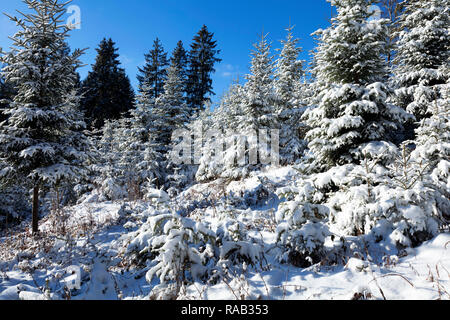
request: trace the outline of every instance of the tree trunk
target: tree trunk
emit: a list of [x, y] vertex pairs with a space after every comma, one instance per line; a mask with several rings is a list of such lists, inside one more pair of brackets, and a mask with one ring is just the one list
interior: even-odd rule
[[38, 223], [39, 217], [38, 213], [39, 207], [39, 186], [35, 186], [33, 190], [33, 197], [32, 216], [32, 232], [33, 234], [37, 234], [39, 230], [38, 229]]

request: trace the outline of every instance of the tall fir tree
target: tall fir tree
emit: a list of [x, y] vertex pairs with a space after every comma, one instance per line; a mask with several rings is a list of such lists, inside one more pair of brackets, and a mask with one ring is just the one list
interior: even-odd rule
[[143, 68], [138, 68], [139, 74], [138, 72], [137, 78], [139, 82], [139, 90], [142, 91], [144, 86], [146, 87], [146, 90], [150, 90], [151, 96], [156, 99], [164, 92], [164, 86], [167, 76], [167, 69], [169, 62], [167, 58], [167, 54], [164, 50], [163, 46], [157, 37], [154, 42], [152, 50], [147, 54], [145, 54], [145, 61], [146, 63]]
[[157, 147], [157, 151], [165, 155], [169, 152], [172, 144], [172, 133], [176, 130], [184, 127], [184, 126], [189, 120], [189, 111], [183, 97], [184, 84], [180, 76], [181, 70], [179, 66], [173, 63], [168, 69], [168, 77], [164, 88], [164, 92], [160, 97], [156, 99], [152, 112], [153, 112], [154, 119], [150, 134], [153, 141]]
[[171, 65], [175, 65], [179, 67], [180, 74], [180, 78], [183, 83], [183, 93], [186, 98], [187, 86], [187, 82], [188, 76], [187, 78], [188, 58], [188, 54], [183, 45], [183, 41], [178, 41], [177, 45], [173, 51], [170, 61]]
[[172, 63], [168, 70], [168, 78], [165, 87], [165, 92], [156, 102], [158, 109], [162, 108], [166, 111], [160, 116], [167, 117], [164, 129], [161, 133], [162, 141], [169, 139], [169, 148], [165, 151], [165, 160], [167, 173], [166, 182], [168, 189], [172, 188], [179, 189], [185, 186], [190, 179], [186, 176], [189, 169], [175, 161], [173, 157], [180, 156], [173, 153], [174, 147], [180, 143], [180, 139], [177, 140], [174, 134], [176, 130], [187, 129], [190, 118], [189, 109], [184, 97], [186, 83], [182, 76], [183, 70], [176, 61], [172, 61]]
[[271, 53], [271, 46], [267, 39], [267, 35], [261, 34], [261, 40], [254, 45], [254, 49], [251, 54], [252, 55], [250, 73], [244, 77], [247, 81], [244, 86], [246, 96], [243, 107], [246, 118], [242, 123], [246, 128], [246, 131], [263, 129], [268, 124], [267, 120], [272, 119], [275, 112], [275, 108], [277, 101], [274, 88], [274, 62]]
[[396, 47], [397, 54], [394, 61], [395, 65], [393, 81], [396, 87], [396, 101], [398, 105], [414, 115], [418, 122], [433, 115], [433, 101], [440, 98], [441, 94], [440, 87], [448, 81], [450, 69], [450, 9], [448, 0], [411, 0], [404, 2], [405, 9], [400, 18], [399, 25], [400, 30], [397, 34], [398, 40]]
[[[261, 139], [268, 140], [269, 136], [263, 137], [265, 131], [267, 134], [272, 130], [276, 130], [280, 128], [279, 120], [277, 115], [278, 99], [275, 88], [274, 58], [271, 52], [271, 43], [267, 40], [268, 34], [261, 34], [261, 40], [254, 44], [254, 49], [251, 53], [251, 60], [250, 73], [245, 76], [246, 81], [244, 88], [245, 95], [241, 105], [243, 116], [240, 120], [237, 128], [237, 132], [242, 135], [246, 135], [247, 139], [251, 139], [252, 135], [256, 133], [257, 149], [257, 159], [252, 159], [257, 163], [251, 163], [252, 146], [246, 149], [246, 157], [248, 157], [248, 164], [245, 170], [250, 171], [261, 168], [266, 160], [262, 157], [268, 157], [272, 151], [278, 154], [278, 150], [270, 150], [271, 146], [269, 142]], [[272, 141], [279, 139], [271, 136]]]
[[314, 34], [318, 36], [319, 44], [314, 56], [314, 67], [313, 71], [317, 85], [319, 102], [318, 107], [309, 110], [305, 113], [304, 118], [311, 129], [306, 136], [318, 169], [325, 169], [333, 166], [357, 161], [361, 156], [356, 149], [362, 145], [371, 141], [391, 140], [390, 133], [398, 130], [401, 122], [405, 121], [406, 115], [400, 109], [388, 104], [386, 100], [391, 91], [385, 84], [388, 72], [385, 56], [387, 49], [387, 38], [386, 19], [373, 19], [369, 7], [375, 1], [357, 0], [334, 0], [330, 2], [337, 7], [338, 15], [332, 19], [332, 24], [327, 30], [319, 30]]
[[90, 126], [97, 129], [101, 128], [107, 119], [117, 119], [121, 118], [123, 114], [127, 114], [133, 106], [134, 96], [134, 92], [129, 79], [124, 69], [120, 68], [119, 56], [114, 42], [110, 39], [103, 39], [96, 50], [97, 54], [96, 61], [87, 77], [82, 83], [82, 89], [83, 97], [81, 105]]
[[297, 83], [300, 82], [304, 75], [303, 66], [304, 61], [298, 59], [302, 50], [299, 46], [299, 39], [295, 38], [293, 34], [294, 27], [291, 26], [286, 29], [287, 33], [287, 39], [281, 41], [282, 48], [278, 50], [280, 53], [275, 65], [276, 69], [275, 74], [275, 86], [276, 92], [283, 106], [291, 107], [293, 102]]
[[191, 115], [197, 114], [199, 111], [204, 109], [205, 104], [210, 103], [210, 95], [214, 95], [212, 84], [213, 82], [211, 76], [215, 71], [214, 64], [223, 61], [216, 56], [220, 54], [220, 50], [216, 49], [218, 42], [213, 40], [214, 34], [209, 32], [205, 24], [201, 29], [193, 39], [193, 43], [191, 45], [191, 49], [188, 55], [189, 65], [188, 69], [187, 102], [191, 110]]
[[[127, 160], [122, 161], [122, 168], [127, 163], [148, 164], [148, 169], [142, 168], [141, 173], [151, 171], [154, 175], [147, 177], [151, 180], [145, 185], [149, 186], [164, 187], [167, 181], [167, 177], [174, 168], [172, 165], [169, 169], [170, 162], [169, 153], [172, 147], [172, 134], [176, 129], [183, 128], [189, 119], [189, 115], [187, 106], [185, 102], [184, 93], [185, 83], [181, 77], [181, 69], [176, 61], [173, 61], [167, 71], [167, 78], [165, 82], [163, 93], [156, 100], [153, 96], [153, 91], [151, 87], [144, 86], [141, 93], [137, 96], [136, 102], [136, 106], [131, 112], [132, 117], [129, 124], [128, 133], [130, 137], [130, 143], [125, 142], [124, 147], [121, 153], [125, 156]], [[143, 158], [145, 154], [146, 160], [137, 161], [139, 157]]]
[[[251, 172], [259, 169], [266, 164], [267, 159], [271, 153], [268, 137], [264, 132], [268, 133], [272, 129], [278, 129], [279, 125], [276, 113], [277, 109], [277, 99], [274, 87], [274, 63], [271, 54], [271, 46], [267, 39], [267, 35], [262, 34], [260, 41], [255, 44], [252, 53], [250, 72], [246, 77], [247, 82], [242, 86], [238, 84], [232, 85], [229, 91], [222, 100], [218, 111], [213, 114], [213, 127], [218, 133], [223, 131], [223, 135], [206, 142], [203, 148], [203, 153], [196, 177], [198, 181], [205, 181], [219, 177], [230, 179], [239, 179], [245, 177]], [[225, 147], [224, 153], [217, 147]]]
[[25, 183], [33, 188], [32, 231], [38, 233], [39, 193], [41, 186], [57, 186], [65, 181], [73, 181], [84, 175], [84, 163], [88, 157], [86, 150], [88, 146], [87, 141], [81, 130], [86, 127], [78, 110], [79, 97], [76, 95], [75, 86], [76, 79], [74, 70], [81, 65], [79, 58], [82, 54], [83, 50], [75, 50], [72, 54], [68, 53], [66, 40], [70, 29], [63, 24], [62, 15], [66, 12], [67, 4], [56, 0], [22, 0], [32, 12], [21, 17], [10, 17], [19, 27], [19, 31], [12, 37], [13, 45], [12, 50], [0, 58], [5, 65], [3, 72], [6, 80], [14, 84], [17, 93], [4, 112], [9, 117], [0, 127], [0, 159], [8, 165], [2, 172], [2, 178], [11, 179]]
[[305, 124], [300, 120], [305, 110], [305, 103], [302, 98], [303, 90], [302, 86], [303, 82], [302, 80], [304, 76], [303, 65], [304, 61], [300, 60], [299, 56], [302, 50], [299, 46], [299, 39], [293, 37], [293, 31], [294, 27], [291, 26], [286, 29], [287, 33], [287, 39], [281, 41], [282, 48], [278, 50], [280, 53], [275, 65], [276, 66], [275, 75], [275, 91], [277, 95], [278, 103], [278, 117], [280, 124], [280, 161], [285, 164], [294, 162], [299, 159], [306, 146], [302, 136], [305, 129]]

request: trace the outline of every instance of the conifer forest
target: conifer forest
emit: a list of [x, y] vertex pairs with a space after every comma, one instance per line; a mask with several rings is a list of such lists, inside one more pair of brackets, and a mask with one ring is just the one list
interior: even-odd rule
[[[167, 43], [167, 36], [140, 39], [147, 48], [133, 78], [123, 62], [123, 46], [106, 33], [96, 48], [73, 48], [71, 40], [78, 25], [66, 21], [77, 0], [21, 0], [21, 10], [4, 10], [7, 0], [0, 0], [3, 16], [16, 30], [4, 28], [0, 35], [12, 45], [0, 48], [0, 300], [440, 300], [450, 299], [450, 0], [314, 0], [332, 11], [332, 17], [310, 36], [315, 48], [305, 56], [299, 27], [286, 20], [284, 30], [261, 30], [263, 20], [251, 31], [256, 36], [246, 52], [237, 52], [249, 64], [244, 76], [233, 78], [224, 94], [217, 90], [217, 72], [226, 61], [224, 53], [229, 51], [211, 25], [199, 25], [190, 40]], [[285, 35], [280, 40], [270, 35], [280, 31]], [[92, 63], [85, 63], [87, 54], [93, 54]], [[150, 6], [154, 0], [137, 2]]]

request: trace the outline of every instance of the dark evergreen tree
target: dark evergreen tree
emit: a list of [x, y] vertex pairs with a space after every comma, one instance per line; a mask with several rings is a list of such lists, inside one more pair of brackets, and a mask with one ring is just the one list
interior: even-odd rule
[[184, 48], [184, 47], [182, 40], [178, 41], [177, 45], [173, 51], [170, 61], [172, 65], [177, 65], [182, 69], [186, 69], [188, 64], [188, 57], [187, 52]]
[[98, 54], [92, 70], [87, 77], [82, 83], [82, 89], [83, 97], [81, 105], [90, 126], [99, 129], [104, 125], [106, 119], [119, 119], [122, 115], [127, 113], [133, 106], [134, 96], [134, 92], [129, 79], [123, 68], [120, 68], [120, 63], [118, 59], [117, 49], [114, 42], [110, 39], [103, 39], [100, 44], [97, 50]]
[[206, 26], [204, 25], [194, 38], [189, 55], [189, 59], [187, 101], [193, 115], [204, 109], [204, 104], [210, 101], [209, 95], [214, 95], [211, 76], [215, 71], [214, 64], [223, 61], [216, 56], [221, 52], [216, 49], [218, 42], [213, 40], [214, 34], [209, 32]]
[[156, 98], [164, 92], [164, 86], [167, 76], [167, 72], [166, 70], [169, 63], [167, 58], [167, 54], [164, 49], [159, 39], [158, 38], [154, 41], [153, 48], [149, 53], [145, 55], [145, 59], [146, 63], [143, 68], [138, 68], [139, 72], [137, 78], [139, 82], [139, 89], [142, 93], [144, 86], [148, 87], [151, 93], [151, 97]]
[[170, 59], [171, 65], [173, 65], [178, 66], [179, 70], [179, 75], [180, 79], [183, 83], [183, 92], [186, 93], [187, 91], [187, 76], [188, 60], [188, 56], [187, 52], [184, 48], [182, 40], [181, 42], [180, 40], [177, 44], [176, 48], [174, 50]]

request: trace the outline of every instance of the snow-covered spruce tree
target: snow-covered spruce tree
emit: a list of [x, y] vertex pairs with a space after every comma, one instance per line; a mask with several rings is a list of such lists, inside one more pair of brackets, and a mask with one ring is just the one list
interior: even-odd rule
[[299, 186], [284, 188], [277, 191], [280, 198], [289, 199], [281, 205], [277, 213], [277, 219], [279, 223], [277, 230], [277, 242], [282, 246], [282, 250], [278, 257], [279, 261], [283, 263], [290, 263], [298, 267], [308, 267], [321, 261], [325, 255], [324, 243], [326, 239], [330, 234], [328, 227], [323, 222], [328, 217], [329, 209], [324, 205], [320, 204], [324, 197], [315, 185], [313, 181], [301, 181]]
[[152, 122], [150, 125], [150, 140], [156, 152], [162, 155], [161, 161], [161, 165], [164, 169], [165, 173], [162, 181], [160, 181], [160, 187], [165, 186], [169, 179], [168, 175], [177, 171], [176, 165], [171, 160], [172, 155], [170, 153], [173, 147], [179, 141], [172, 141], [172, 136], [175, 130], [179, 129], [183, 129], [189, 120], [189, 111], [184, 96], [185, 83], [181, 77], [182, 70], [175, 60], [167, 70], [167, 79], [164, 87], [164, 91], [156, 100], [152, 110]]
[[[226, 149], [227, 143], [235, 143], [235, 139], [238, 131], [239, 124], [242, 120], [244, 116], [242, 108], [242, 103], [245, 97], [245, 91], [242, 85], [236, 83], [231, 85], [228, 91], [221, 100], [219, 107], [212, 113], [208, 115], [204, 114], [201, 125], [200, 132], [205, 132], [212, 129], [221, 136], [216, 137], [207, 137], [206, 141], [202, 141], [201, 150], [201, 156], [199, 166], [196, 175], [196, 181], [209, 181], [221, 177], [233, 177], [233, 172], [238, 170], [234, 166], [234, 161], [230, 160], [229, 167], [224, 161], [224, 146]], [[234, 156], [233, 149], [229, 148], [228, 153], [230, 157]], [[237, 178], [241, 175], [237, 172], [235, 172]]]
[[126, 191], [124, 185], [119, 181], [120, 173], [118, 163], [120, 160], [119, 145], [121, 139], [128, 138], [116, 133], [118, 132], [122, 132], [120, 125], [123, 124], [117, 120], [106, 120], [99, 136], [94, 136], [95, 144], [97, 155], [95, 163], [91, 164], [92, 170], [92, 176], [91, 180], [95, 188], [99, 191], [100, 195], [108, 200], [116, 200], [126, 198]]
[[165, 154], [169, 151], [171, 143], [172, 135], [173, 131], [180, 128], [183, 128], [189, 119], [188, 109], [183, 96], [184, 83], [180, 76], [181, 69], [176, 65], [171, 65], [168, 69], [168, 75], [166, 83], [164, 87], [164, 92], [160, 97], [156, 99], [154, 108], [152, 109], [155, 119], [151, 129], [151, 133], [159, 147], [159, 151]]
[[145, 257], [153, 257], [151, 267], [146, 276], [148, 283], [152, 283], [153, 278], [156, 276], [160, 278], [160, 283], [175, 282], [182, 283], [186, 281], [190, 281], [205, 278], [210, 270], [209, 260], [215, 256], [214, 248], [216, 239], [214, 233], [201, 223], [196, 223], [190, 219], [173, 214], [166, 214], [155, 215], [149, 219], [152, 232], [152, 237], [146, 239], [141, 236], [136, 238], [128, 247], [129, 252], [138, 252]]
[[117, 134], [123, 137], [118, 144], [120, 157], [118, 163], [118, 167], [120, 171], [120, 177], [125, 186], [129, 200], [138, 200], [143, 198], [145, 194], [145, 189], [159, 186], [164, 177], [164, 168], [160, 165], [163, 158], [156, 150], [149, 137], [149, 133], [141, 123], [141, 118], [132, 117], [128, 119], [126, 118], [119, 120], [122, 124], [120, 130]]
[[414, 115], [418, 122], [433, 115], [434, 100], [438, 99], [441, 95], [440, 87], [449, 80], [450, 52], [450, 8], [448, 0], [411, 0], [404, 3], [405, 9], [400, 18], [400, 30], [397, 34], [395, 65], [393, 81], [396, 87], [396, 101], [398, 105]]
[[251, 73], [246, 76], [247, 81], [245, 85], [233, 84], [222, 100], [218, 110], [214, 112], [213, 128], [218, 137], [209, 137], [204, 145], [197, 176], [197, 181], [205, 181], [217, 178], [232, 179], [240, 179], [247, 176], [253, 171], [261, 169], [279, 150], [272, 150], [270, 137], [276, 139], [271, 133], [272, 129], [278, 130], [280, 126], [277, 115], [278, 101], [274, 86], [274, 63], [270, 53], [271, 47], [267, 40], [267, 35], [262, 35], [261, 40], [254, 45], [255, 49], [252, 53]]
[[442, 86], [440, 98], [434, 101], [433, 102], [429, 109], [432, 114], [430, 118], [423, 119], [419, 124], [419, 128], [416, 131], [417, 137], [415, 141], [416, 147], [415, 153], [416, 157], [424, 159], [431, 168], [436, 168], [442, 160], [448, 160], [450, 153], [450, 117], [450, 78], [447, 84]]
[[363, 148], [364, 159], [360, 166], [355, 166], [347, 176], [354, 177], [352, 181], [344, 182], [345, 178], [336, 184], [340, 190], [333, 195], [328, 201], [328, 205], [332, 208], [332, 217], [341, 231], [352, 234], [373, 234], [377, 240], [386, 240], [400, 246], [417, 246], [437, 235], [440, 226], [448, 223], [448, 213], [450, 209], [449, 192], [449, 156], [450, 152], [449, 119], [449, 102], [446, 93], [448, 87], [443, 92], [442, 99], [435, 100], [434, 107], [429, 109], [434, 113], [431, 117], [422, 120], [419, 127], [416, 131], [417, 139], [413, 141], [406, 141], [398, 148], [392, 145], [384, 150], [378, 150], [374, 147], [383, 143], [372, 143]]
[[5, 65], [3, 72], [6, 80], [14, 84], [17, 94], [4, 112], [8, 118], [2, 125], [0, 130], [0, 158], [9, 166], [4, 169], [9, 178], [22, 179], [33, 188], [32, 232], [38, 232], [39, 189], [45, 185], [55, 186], [66, 180], [75, 180], [84, 174], [83, 163], [87, 159], [86, 140], [81, 130], [85, 125], [78, 110], [79, 97], [75, 93], [74, 87], [76, 79], [73, 69], [80, 65], [81, 50], [75, 50], [72, 54], [68, 54], [66, 41], [69, 28], [62, 23], [61, 17], [66, 10], [67, 3], [62, 3], [57, 0], [44, 0], [38, 1], [24, 0], [24, 2], [34, 13], [24, 14], [22, 18], [10, 17], [21, 29], [12, 37], [14, 44], [12, 50], [0, 58]]
[[[164, 156], [159, 149], [157, 144], [152, 137], [154, 125], [155, 121], [159, 121], [159, 116], [155, 112], [155, 98], [153, 98], [153, 91], [148, 87], [144, 87], [138, 97], [136, 98], [135, 107], [131, 112], [131, 117], [129, 120], [129, 124], [123, 133], [129, 136], [129, 141], [123, 145], [123, 156], [128, 155], [129, 159], [122, 158], [121, 163], [129, 168], [129, 173], [135, 178], [134, 186], [138, 192], [145, 194], [145, 190], [140, 189], [151, 188], [162, 185], [165, 178]], [[130, 166], [131, 162], [135, 164]]]
[[[371, 185], [380, 183], [386, 170], [382, 165], [388, 162], [390, 154], [397, 150], [394, 145], [378, 140], [389, 139], [389, 131], [398, 129], [398, 122], [402, 122], [408, 115], [402, 110], [386, 103], [390, 90], [384, 83], [388, 74], [384, 55], [386, 47], [386, 34], [385, 21], [370, 19], [369, 5], [373, 2], [362, 0], [336, 0], [331, 3], [337, 6], [338, 14], [333, 20], [330, 28], [316, 32], [319, 37], [319, 47], [315, 53], [313, 73], [315, 82], [313, 87], [317, 92], [318, 107], [309, 109], [304, 115], [307, 125], [311, 128], [306, 137], [308, 141], [313, 165], [304, 167], [320, 173], [312, 174], [301, 179], [296, 187], [290, 190], [280, 190], [279, 194], [286, 199], [286, 203], [280, 206], [277, 217], [280, 224], [279, 240], [283, 246], [281, 260], [297, 264], [306, 265], [318, 262], [325, 257], [324, 242], [329, 234], [327, 224], [337, 224], [339, 231], [345, 234], [360, 235], [374, 226], [366, 224], [368, 216], [376, 222], [376, 215], [367, 213], [373, 200]], [[365, 157], [369, 155], [367, 166], [358, 165]], [[389, 153], [379, 160], [376, 155]]]
[[107, 119], [120, 119], [124, 113], [126, 113], [133, 108], [134, 92], [129, 79], [124, 69], [120, 67], [119, 54], [114, 42], [110, 39], [104, 38], [96, 49], [97, 55], [95, 63], [85, 80], [83, 80], [81, 89], [82, 93], [81, 107], [85, 114], [89, 126], [95, 129], [101, 129]]
[[245, 265], [257, 268], [261, 264], [264, 257], [262, 247], [258, 244], [246, 237], [245, 228], [241, 223], [228, 219], [216, 227], [217, 231], [213, 230], [211, 224], [206, 221], [198, 222], [173, 212], [167, 200], [167, 194], [157, 200], [159, 192], [155, 192], [154, 199], [160, 203], [159, 209], [149, 210], [149, 219], [136, 231], [124, 238], [126, 246], [126, 258], [138, 266], [147, 266], [146, 280], [151, 284], [159, 283], [152, 289], [157, 290], [165, 290], [172, 285], [178, 286], [198, 281], [211, 284], [215, 284], [230, 274], [226, 271], [241, 272]]
[[[306, 217], [304, 211], [317, 205], [322, 205], [330, 211], [326, 220], [335, 232], [342, 235], [363, 236], [370, 242], [379, 241], [392, 244], [393, 251], [397, 246], [417, 246], [436, 235], [441, 225], [448, 222], [449, 199], [448, 174], [448, 117], [443, 110], [448, 109], [442, 108], [433, 117], [423, 120], [417, 132], [418, 137], [417, 141], [406, 141], [399, 148], [388, 142], [376, 141], [361, 145], [356, 152], [361, 158], [359, 164], [347, 164], [333, 167], [325, 172], [312, 174], [301, 179], [285, 203], [281, 205], [278, 213], [288, 231], [295, 230], [291, 226], [292, 216], [301, 213], [300, 217]], [[441, 106], [448, 106], [448, 102], [441, 101]]]
[[384, 84], [387, 76], [386, 60], [383, 55], [386, 51], [386, 21], [379, 19], [370, 19], [369, 5], [374, 1], [358, 0], [332, 0], [332, 4], [337, 7], [338, 15], [332, 19], [332, 26], [325, 30], [319, 30], [314, 34], [318, 36], [319, 44], [314, 56], [314, 66], [313, 73], [318, 84], [320, 101], [318, 107], [307, 111], [303, 117], [311, 128], [306, 137], [309, 143], [309, 148], [313, 152], [318, 168], [328, 168], [335, 165], [354, 162], [358, 155], [353, 152], [359, 145], [372, 141], [390, 139], [390, 134], [400, 128], [400, 124], [407, 116], [401, 109], [385, 103], [391, 90]]
[[[371, 244], [382, 241], [393, 251], [398, 246], [416, 246], [436, 235], [439, 227], [439, 204], [444, 198], [437, 191], [428, 177], [429, 173], [427, 164], [413, 157], [407, 143], [399, 150], [393, 143], [381, 142], [371, 142], [360, 147], [358, 153], [362, 155], [361, 164], [347, 164], [333, 167], [325, 172], [313, 174], [298, 181], [296, 187], [286, 191], [281, 189], [281, 195], [288, 200], [279, 207], [278, 218], [281, 222], [280, 229], [287, 235], [294, 234], [305, 227], [304, 233], [311, 238], [300, 241], [294, 236], [293, 240], [299, 241], [298, 248], [304, 248], [307, 244], [318, 249], [315, 262], [326, 253], [321, 245], [326, 237], [326, 226], [322, 225], [325, 222], [335, 234], [343, 236], [361, 236]], [[283, 244], [288, 245], [283, 255], [291, 254], [292, 242], [281, 239]], [[323, 219], [318, 221], [319, 216]]]
[[[262, 158], [271, 156], [271, 146], [270, 139], [266, 138], [262, 138], [260, 134], [270, 134], [272, 130], [279, 129], [279, 124], [276, 113], [277, 100], [274, 88], [274, 63], [271, 54], [271, 46], [267, 39], [267, 35], [262, 35], [260, 41], [254, 45], [250, 70], [252, 72], [245, 77], [247, 81], [243, 87], [241, 93], [238, 89], [234, 98], [238, 98], [243, 93], [242, 100], [240, 101], [237, 116], [235, 119], [237, 125], [226, 133], [225, 155], [223, 159], [224, 165], [224, 169], [222, 176], [226, 178], [237, 179], [244, 177], [252, 171], [262, 168], [266, 159]], [[257, 151], [257, 157], [254, 156]]]
[[293, 32], [294, 27], [289, 27], [286, 29], [287, 33], [287, 39], [281, 41], [282, 48], [277, 50], [280, 52], [278, 59], [275, 64], [276, 68], [275, 73], [275, 79], [274, 83], [276, 92], [284, 107], [292, 103], [294, 96], [296, 82], [300, 81], [304, 74], [303, 67], [303, 61], [298, 59], [302, 50], [298, 45], [300, 39], [294, 38]]
[[426, 183], [432, 187], [436, 191], [435, 198], [437, 211], [444, 223], [449, 223], [450, 219], [450, 118], [450, 78], [447, 84], [442, 87], [441, 92], [441, 97], [433, 102], [434, 107], [429, 108], [432, 114], [430, 118], [426, 118], [421, 121], [416, 133], [417, 138], [415, 139], [416, 148], [413, 153], [413, 157], [417, 159], [427, 168]]
[[433, 185], [429, 183], [429, 165], [421, 159], [414, 157], [411, 151], [411, 147], [408, 142], [404, 142], [397, 153], [395, 161], [388, 165], [389, 171], [389, 178], [380, 186], [374, 187], [374, 192], [376, 201], [375, 204], [378, 210], [382, 212], [382, 217], [386, 219], [392, 226], [393, 230], [389, 237], [398, 245], [407, 246], [417, 246], [437, 235], [439, 224], [437, 217], [438, 211], [438, 207], [436, 206], [437, 194]]
[[[214, 128], [219, 121], [214, 121], [214, 114], [208, 107], [204, 110], [200, 111], [196, 119], [185, 124], [185, 128], [181, 128], [180, 135], [173, 133], [171, 148], [168, 155], [170, 173], [168, 177], [169, 188], [168, 191], [170, 195], [176, 195], [191, 184], [195, 183], [199, 167], [199, 161], [203, 159], [202, 154], [204, 151], [204, 133], [208, 130]], [[188, 152], [185, 158], [185, 152]], [[200, 179], [197, 181], [205, 181]]]
[[[448, 170], [445, 162], [432, 169], [431, 163], [416, 155], [411, 142], [404, 142], [399, 149], [393, 143], [382, 142], [371, 142], [359, 147], [358, 153], [363, 156], [359, 164], [348, 164], [334, 167], [322, 173], [316, 173], [302, 179], [294, 193], [294, 201], [289, 199], [281, 208], [289, 208], [279, 212], [289, 216], [316, 204], [322, 204], [329, 210], [328, 221], [334, 232], [342, 235], [365, 236], [369, 242], [380, 241], [392, 244], [391, 248], [395, 249], [396, 245], [407, 246], [416, 246], [436, 235], [448, 209]], [[435, 141], [436, 147], [429, 143], [426, 148], [437, 150], [440, 143]]]
[[166, 171], [164, 167], [164, 155], [158, 152], [154, 143], [151, 139], [151, 130], [157, 116], [152, 112], [156, 102], [151, 91], [143, 87], [143, 91], [136, 97], [135, 108], [130, 111], [130, 117], [106, 122], [102, 130], [102, 135], [97, 142], [100, 160], [94, 171], [101, 173], [95, 180], [101, 194], [110, 200], [122, 199], [127, 197], [134, 200], [140, 199], [144, 196], [146, 188], [160, 186], [162, 182]]
[[209, 95], [214, 95], [211, 76], [215, 71], [214, 64], [223, 61], [216, 56], [220, 54], [220, 50], [216, 49], [217, 45], [217, 41], [213, 40], [214, 33], [209, 32], [207, 26], [203, 25], [201, 29], [194, 37], [191, 45], [191, 49], [188, 54], [188, 61], [189, 65], [187, 74], [188, 78], [187, 83], [187, 102], [190, 108], [190, 115], [192, 116], [204, 109], [206, 103], [210, 102]]
[[251, 73], [245, 76], [246, 81], [244, 88], [246, 94], [242, 105], [245, 116], [240, 126], [244, 133], [252, 130], [256, 130], [270, 127], [275, 128], [274, 123], [275, 119], [274, 114], [277, 100], [274, 90], [274, 63], [271, 54], [271, 46], [267, 39], [267, 35], [262, 34], [260, 41], [255, 44], [252, 53], [251, 68], [250, 66]]
[[218, 108], [216, 113], [218, 122], [214, 122], [214, 125], [218, 128], [234, 130], [238, 130], [240, 120], [245, 116], [243, 111], [242, 104], [246, 96], [246, 92], [244, 86], [236, 82], [231, 85], [226, 93], [221, 100]]
[[293, 31], [294, 27], [287, 28], [287, 39], [282, 41], [282, 49], [279, 49], [280, 53], [279, 57], [276, 62], [275, 79], [274, 83], [275, 87], [275, 91], [278, 97], [278, 117], [280, 124], [280, 162], [285, 164], [288, 163], [293, 163], [300, 158], [306, 146], [302, 136], [305, 128], [301, 120], [302, 115], [306, 109], [304, 103], [301, 98], [302, 84], [302, 79], [304, 75], [303, 66], [303, 61], [298, 59], [302, 49], [298, 47], [299, 39], [293, 37]]
[[[2, 181], [0, 176], [0, 228], [10, 225], [13, 221], [21, 219], [24, 212], [28, 212], [27, 207], [28, 203], [27, 198], [28, 198], [27, 189], [20, 186], [11, 181]], [[7, 107], [14, 96], [14, 89], [12, 85], [5, 82], [3, 75], [0, 73], [0, 123], [7, 119], [6, 115], [1, 111], [6, 107]], [[0, 175], [6, 164], [0, 161]]]

